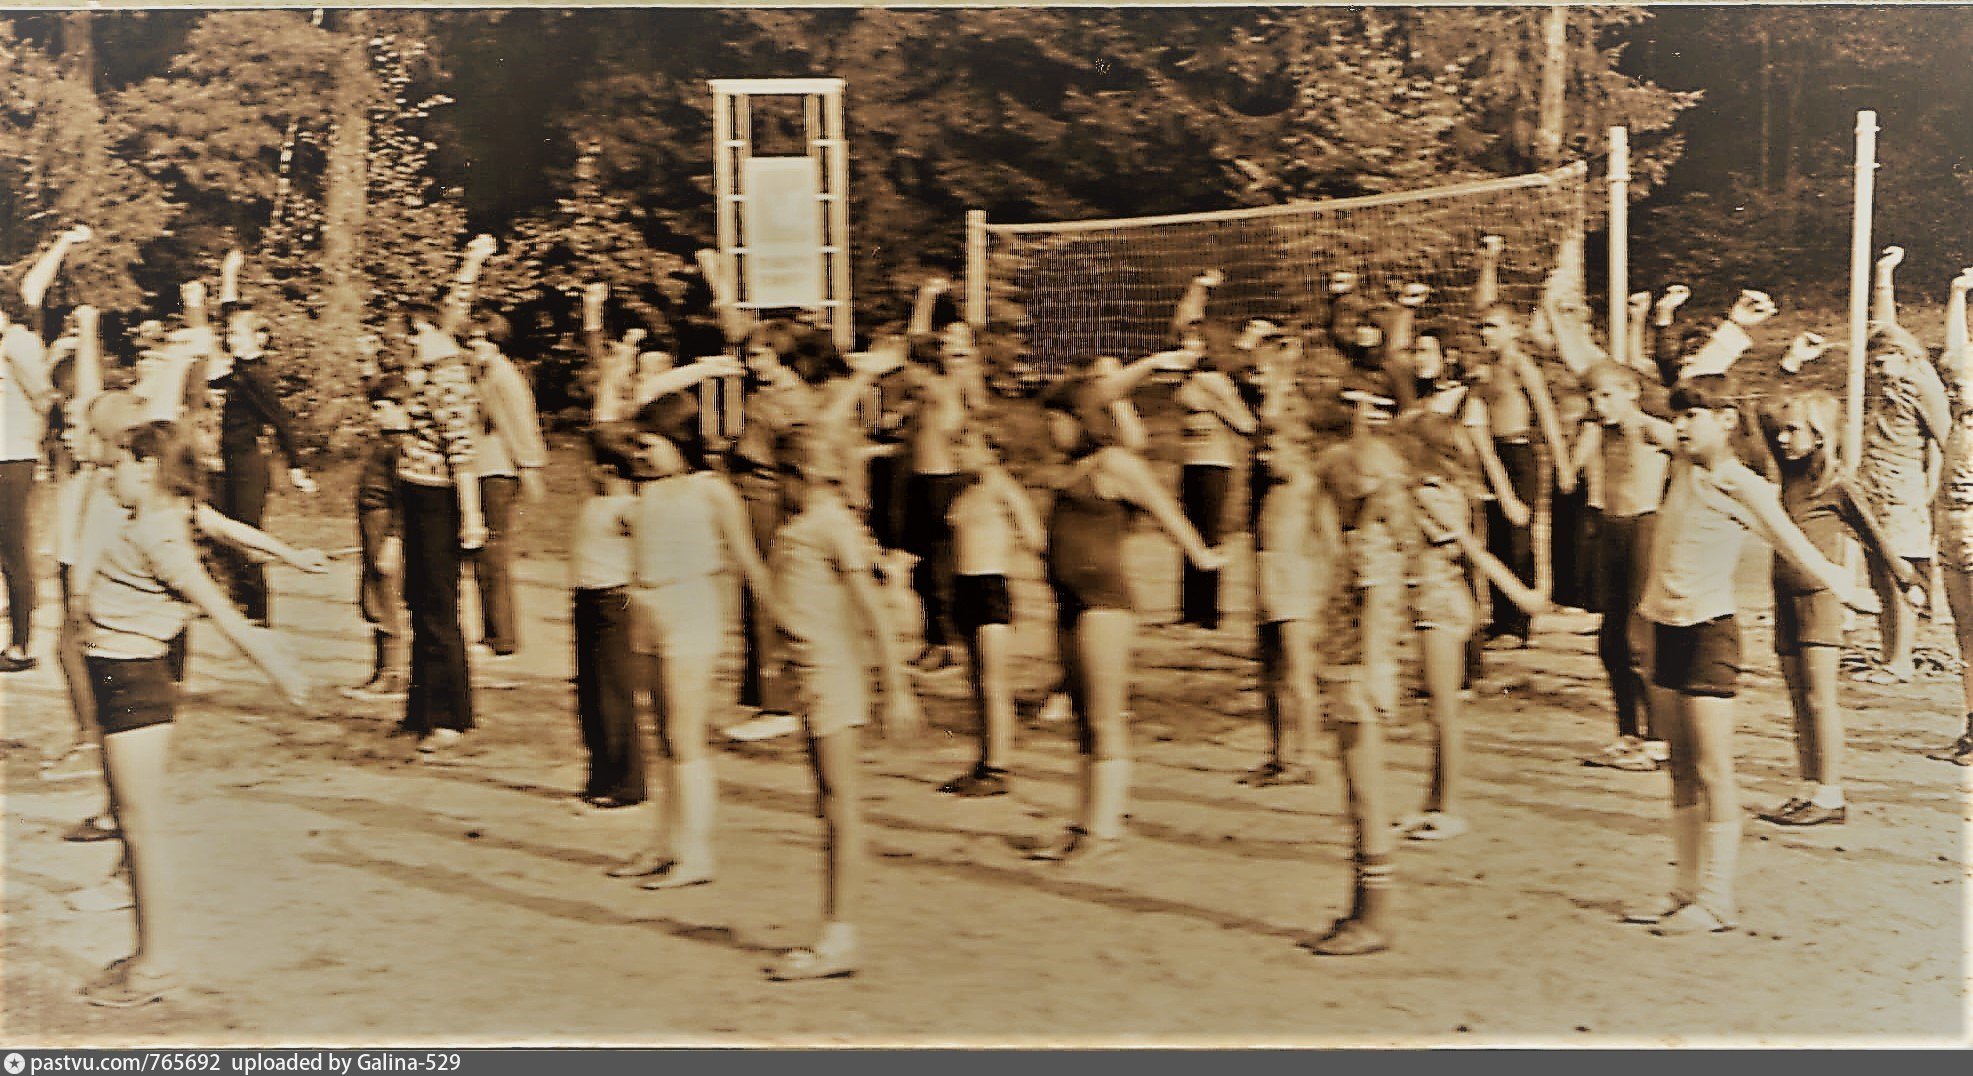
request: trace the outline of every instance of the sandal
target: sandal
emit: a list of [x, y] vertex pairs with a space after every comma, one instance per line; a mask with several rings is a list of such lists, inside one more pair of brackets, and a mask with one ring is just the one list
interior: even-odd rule
[[1629, 908], [1624, 911], [1621, 918], [1624, 923], [1640, 925], [1655, 925], [1675, 915], [1688, 905], [1690, 901], [1674, 896], [1665, 898], [1661, 903]]
[[1725, 933], [1734, 929], [1734, 925], [1696, 904], [1688, 904], [1661, 921], [1650, 930], [1655, 936], [1672, 937]]
[[1609, 768], [1627, 772], [1656, 772], [1662, 768], [1664, 764], [1640, 747], [1632, 752], [1615, 758], [1603, 764]]
[[782, 982], [852, 977], [856, 971], [853, 960], [848, 952], [829, 952], [799, 948], [787, 951], [779, 961], [765, 969], [769, 981]]
[[615, 878], [633, 878], [660, 874], [671, 869], [675, 862], [668, 854], [645, 852], [638, 855], [616, 866], [606, 869], [606, 875]]
[[1898, 673], [1882, 666], [1866, 669], [1854, 674], [1852, 678], [1853, 682], [1878, 686], [1890, 686], [1909, 685], [1913, 680], [1913, 673]]
[[123, 1009], [134, 1008], [162, 1000], [178, 985], [176, 978], [168, 973], [143, 973], [136, 971], [132, 958], [126, 957], [114, 962], [105, 968], [103, 973], [80, 991], [81, 998], [91, 1004], [101, 1007]]
[[1240, 778], [1240, 783], [1250, 787], [1264, 788], [1316, 784], [1314, 769], [1305, 765], [1294, 765], [1270, 762]]
[[1755, 813], [1758, 819], [1774, 823], [1781, 823], [1783, 819], [1809, 806], [1809, 801], [1798, 797], [1792, 797], [1779, 806], [1766, 811]]

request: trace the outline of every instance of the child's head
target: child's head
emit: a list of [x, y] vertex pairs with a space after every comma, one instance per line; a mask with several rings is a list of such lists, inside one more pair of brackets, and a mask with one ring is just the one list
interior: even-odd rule
[[1723, 374], [1708, 374], [1690, 378], [1680, 383], [1670, 395], [1681, 455], [1700, 463], [1716, 462], [1731, 452], [1734, 437], [1740, 422], [1738, 395], [1731, 380]]
[[656, 469], [648, 458], [645, 436], [632, 422], [616, 421], [593, 424], [589, 429], [587, 437], [593, 462], [603, 476], [629, 481], [643, 481], [665, 477], [665, 473]]
[[1870, 334], [1867, 346], [1867, 354], [1878, 369], [1894, 373], [1902, 373], [1902, 368], [1912, 363], [1921, 363], [1927, 360], [1927, 351], [1912, 333], [1897, 324], [1875, 325]]
[[635, 416], [634, 425], [644, 437], [643, 459], [661, 473], [704, 469], [707, 462], [707, 449], [700, 421], [699, 407], [694, 396], [681, 392], [662, 394], [646, 403]]
[[1809, 468], [1821, 474], [1833, 473], [1836, 468], [1843, 409], [1841, 404], [1833, 394], [1823, 390], [1813, 390], [1799, 394], [1792, 394], [1770, 402], [1762, 411], [1762, 425], [1774, 447], [1778, 458], [1787, 466]]
[[797, 478], [806, 489], [828, 488], [840, 491], [846, 486], [850, 473], [850, 458], [851, 444], [843, 438], [812, 427], [801, 427], [787, 441], [783, 458], [783, 467]]
[[169, 422], [152, 422], [135, 428], [123, 441], [113, 473], [112, 490], [117, 501], [127, 509], [137, 509], [157, 493], [173, 498], [196, 499], [202, 491], [202, 476], [195, 447], [178, 424]]
[[961, 436], [958, 447], [958, 463], [962, 470], [971, 474], [978, 475], [996, 466], [1000, 460], [997, 447], [985, 430], [977, 426], [968, 428]]
[[815, 386], [851, 374], [851, 368], [827, 333], [811, 329], [799, 336], [783, 359], [784, 365], [806, 384]]
[[380, 431], [387, 433], [397, 433], [409, 430], [411, 425], [407, 409], [411, 396], [411, 387], [402, 375], [393, 373], [383, 375], [372, 380], [365, 391], [371, 406], [373, 420]]
[[1119, 434], [1117, 424], [1106, 403], [1101, 400], [1094, 379], [1084, 376], [1073, 376], [1052, 386], [1042, 397], [1050, 439], [1056, 448], [1074, 458], [1082, 458], [1118, 441]]
[[1496, 353], [1504, 351], [1516, 342], [1519, 334], [1518, 323], [1513, 311], [1504, 304], [1495, 304], [1482, 312], [1479, 322], [1479, 333], [1482, 343], [1490, 350]]
[[1637, 410], [1643, 384], [1635, 371], [1611, 361], [1600, 361], [1591, 366], [1585, 373], [1583, 379], [1590, 409], [1597, 421], [1606, 426], [1616, 425], [1631, 417]]

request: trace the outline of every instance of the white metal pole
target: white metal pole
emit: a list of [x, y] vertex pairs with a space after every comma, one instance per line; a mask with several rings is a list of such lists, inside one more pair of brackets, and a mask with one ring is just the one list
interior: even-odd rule
[[1610, 150], [1609, 183], [1609, 354], [1618, 365], [1628, 365], [1628, 357], [1625, 353], [1628, 340], [1627, 319], [1628, 275], [1628, 187], [1630, 179], [1630, 162], [1626, 127], [1614, 126], [1608, 132]]
[[1864, 109], [1857, 114], [1856, 133], [1850, 317], [1850, 360], [1848, 370], [1847, 411], [1844, 441], [1844, 458], [1852, 462], [1860, 458], [1863, 428], [1866, 350], [1872, 263], [1871, 255], [1876, 137], [1878, 130], [1876, 112]]
[[984, 326], [987, 314], [987, 292], [986, 261], [987, 248], [986, 215], [985, 210], [968, 210], [966, 217], [966, 273], [965, 282], [966, 296], [965, 319], [977, 334]]

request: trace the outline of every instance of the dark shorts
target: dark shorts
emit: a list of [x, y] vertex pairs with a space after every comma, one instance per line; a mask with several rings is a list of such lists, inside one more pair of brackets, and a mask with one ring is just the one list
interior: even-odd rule
[[1838, 647], [1842, 645], [1844, 613], [1840, 600], [1830, 591], [1822, 590], [1806, 594], [1789, 595], [1777, 592], [1774, 613], [1774, 650], [1777, 655], [1792, 656], [1811, 646]]
[[96, 719], [102, 735], [107, 735], [170, 723], [174, 720], [178, 689], [169, 657], [130, 660], [88, 656], [85, 661], [96, 698]]
[[1012, 623], [1012, 607], [1008, 581], [1003, 574], [959, 575], [955, 577], [952, 616], [954, 627], [963, 634], [969, 635], [988, 625], [1003, 625]]
[[1735, 698], [1742, 657], [1740, 633], [1734, 616], [1729, 615], [1690, 626], [1651, 625], [1653, 638], [1652, 681], [1656, 686], [1688, 695], [1723, 698]]

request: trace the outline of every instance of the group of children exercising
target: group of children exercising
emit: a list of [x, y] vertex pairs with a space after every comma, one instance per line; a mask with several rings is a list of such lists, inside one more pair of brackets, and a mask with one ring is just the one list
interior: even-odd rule
[[[725, 307], [715, 345], [605, 331], [608, 289], [592, 285], [582, 303], [593, 376], [589, 490], [574, 520], [570, 560], [578, 714], [591, 764], [582, 799], [602, 810], [643, 802], [653, 773], [664, 797], [652, 843], [608, 872], [658, 891], [714, 882], [717, 781], [708, 744], [725, 641], [736, 626], [747, 648], [741, 702], [806, 732], [827, 846], [821, 935], [767, 969], [781, 981], [853, 974], [863, 852], [857, 805], [857, 731], [876, 712], [890, 735], [923, 725], [911, 674], [948, 668], [962, 650], [980, 723], [978, 762], [939, 790], [962, 798], [1006, 794], [1012, 781], [1011, 577], [1023, 552], [1039, 555], [1053, 600], [1060, 681], [1079, 739], [1078, 807], [1062, 835], [1028, 854], [1060, 864], [1098, 864], [1121, 851], [1131, 777], [1128, 719], [1138, 602], [1127, 541], [1143, 516], [1185, 553], [1181, 621], [1217, 631], [1231, 474], [1247, 467], [1257, 652], [1271, 746], [1248, 785], [1307, 785], [1325, 732], [1341, 761], [1355, 845], [1352, 908], [1306, 947], [1325, 955], [1374, 954], [1393, 943], [1392, 855], [1397, 839], [1444, 840], [1462, 835], [1460, 718], [1481, 645], [1524, 646], [1552, 595], [1528, 535], [1545, 487], [1585, 491], [1594, 545], [1585, 565], [1620, 736], [1594, 764], [1671, 772], [1677, 874], [1668, 896], [1626, 916], [1666, 935], [1719, 933], [1735, 926], [1733, 871], [1740, 830], [1731, 736], [1742, 652], [1734, 571], [1749, 533], [1775, 548], [1776, 647], [1796, 711], [1804, 790], [1763, 816], [1780, 825], [1841, 824], [1841, 718], [1834, 698], [1844, 609], [1873, 605], [1838, 565], [1846, 533], [1871, 553], [1886, 623], [1923, 602], [1932, 544], [1940, 545], [1963, 648], [1973, 616], [1973, 378], [1963, 310], [1973, 271], [1954, 281], [1943, 376], [1896, 319], [1882, 264], [1872, 366], [1891, 411], [1874, 416], [1875, 473], [1839, 455], [1840, 405], [1825, 392], [1796, 393], [1756, 410], [1728, 373], [1774, 305], [1750, 291], [1713, 333], [1682, 337], [1673, 325], [1685, 289], [1634, 299], [1634, 365], [1608, 359], [1564, 287], [1549, 286], [1531, 319], [1497, 301], [1500, 241], [1485, 237], [1473, 310], [1427, 318], [1430, 289], [1414, 285], [1380, 306], [1344, 271], [1315, 305], [1224, 333], [1207, 318], [1218, 272], [1193, 279], [1179, 303], [1168, 350], [1129, 361], [1098, 356], [1057, 380], [1040, 398], [1053, 454], [1045, 510], [1000, 462], [980, 350], [935, 280], [922, 290], [911, 323], [846, 356], [818, 329], [791, 322], [741, 325]], [[5, 322], [9, 386], [38, 417], [59, 403], [67, 455], [57, 477], [67, 625], [59, 646], [83, 737], [97, 737], [139, 923], [139, 949], [84, 991], [100, 1005], [140, 1005], [169, 991], [178, 957], [170, 861], [157, 818], [188, 622], [207, 617], [300, 707], [308, 688], [274, 637], [245, 619], [199, 565], [201, 541], [320, 572], [326, 564], [202, 505], [196, 432], [206, 363], [257, 332], [251, 308], [226, 304], [227, 342], [208, 327], [194, 286], [184, 328], [143, 351], [128, 389], [107, 391], [90, 310], [70, 319], [67, 386], [55, 387], [26, 315]], [[365, 616], [380, 629], [377, 668], [357, 697], [408, 698], [406, 723], [425, 749], [449, 726], [430, 717], [444, 656], [414, 622], [407, 679], [401, 619], [430, 621], [446, 596], [398, 586], [408, 541], [471, 549], [486, 538], [470, 470], [446, 434], [473, 399], [437, 372], [463, 318], [440, 309], [413, 318], [412, 360], [369, 383], [380, 438], [359, 490]], [[1414, 645], [1434, 735], [1432, 783], [1417, 812], [1392, 810], [1383, 783], [1384, 724], [1399, 710], [1398, 655]], [[1180, 495], [1163, 483], [1134, 394], [1167, 383], [1183, 416]], [[454, 531], [436, 536], [404, 523], [405, 451], [417, 435]], [[910, 576], [925, 647], [910, 663], [886, 582]], [[654, 711], [659, 765], [647, 767], [638, 730], [641, 699]], [[28, 279], [43, 292], [79, 229], [55, 244]], [[1782, 368], [1797, 372], [1823, 345], [1809, 333], [1789, 344]], [[1565, 431], [1552, 381], [1584, 404], [1579, 430]], [[1912, 428], [1931, 440], [1912, 487], [1905, 444]], [[700, 403], [739, 382], [738, 419]], [[1973, 676], [1967, 734], [1939, 757], [1973, 758]], [[1911, 656], [1887, 628], [1888, 675]], [[1934, 536], [1927, 476], [1944, 490]], [[700, 267], [717, 295], [716, 261]]]

